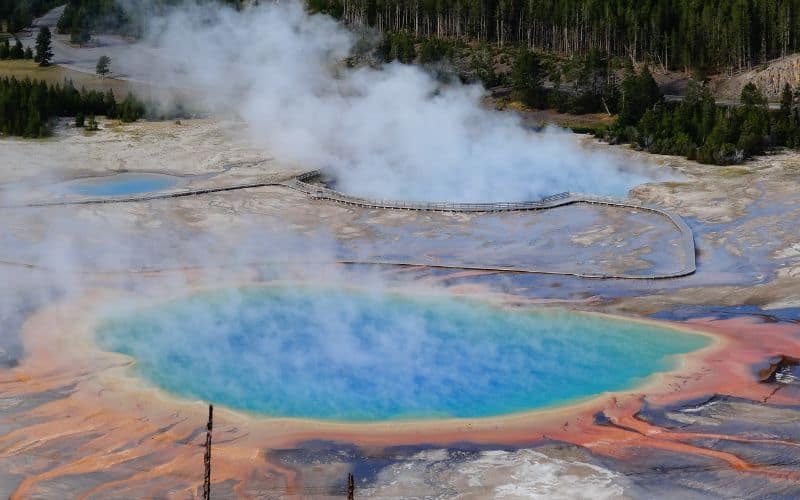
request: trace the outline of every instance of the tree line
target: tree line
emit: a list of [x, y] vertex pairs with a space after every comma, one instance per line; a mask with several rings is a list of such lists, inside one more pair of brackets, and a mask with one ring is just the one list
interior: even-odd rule
[[[743, 69], [800, 50], [800, 0], [596, 0], [306, 0], [310, 11], [328, 13], [354, 26], [372, 26], [384, 33], [404, 32], [415, 37], [488, 42], [500, 45], [519, 45], [535, 51], [568, 55], [585, 55], [595, 48], [613, 57], [627, 57], [636, 62], [645, 61], [673, 70], [691, 69], [703, 72], [732, 68]], [[123, 10], [115, 0], [68, 0], [64, 13], [58, 23], [58, 32], [69, 33], [76, 44], [88, 41], [91, 31], [108, 30], [135, 35], [141, 32], [147, 15], [169, 8], [177, 0], [156, 0], [146, 4], [147, 11], [138, 11], [135, 3]], [[240, 0], [221, 0], [225, 3], [240, 5]]]
[[636, 61], [648, 60], [665, 68], [710, 70], [726, 68], [746, 68], [800, 50], [800, 0], [605, 0], [311, 0], [311, 9], [330, 13], [353, 25], [370, 25], [384, 32], [406, 32], [418, 37], [432, 37], [492, 42], [500, 45], [517, 44], [541, 52], [552, 52], [566, 55], [585, 54], [596, 48], [612, 56], [624, 56]]
[[16, 39], [14, 45], [11, 44], [10, 39], [6, 38], [5, 40], [0, 41], [0, 60], [12, 59], [10, 60], [19, 59], [33, 59], [33, 52], [30, 47], [24, 48], [20, 40]]
[[[521, 48], [499, 52], [507, 58], [500, 61], [510, 69], [499, 74], [494, 68], [498, 63], [497, 53], [489, 47], [475, 47], [434, 38], [415, 39], [410, 33], [387, 33], [378, 49], [379, 60], [426, 64], [444, 58], [463, 62], [458, 65], [460, 78], [465, 81], [481, 80], [487, 87], [504, 87], [509, 89], [511, 98], [530, 108], [553, 109], [566, 113], [579, 114], [603, 112], [617, 117], [612, 127], [597, 127], [589, 131], [612, 143], [627, 142], [640, 149], [654, 153], [678, 155], [704, 163], [719, 164], [734, 164], [773, 148], [783, 147], [800, 148], [800, 110], [795, 104], [800, 94], [800, 89], [793, 89], [787, 84], [782, 91], [779, 111], [770, 111], [764, 94], [752, 83], [743, 88], [738, 106], [718, 106], [708, 84], [692, 83], [682, 102], [666, 102], [647, 64], [638, 73], [630, 61], [621, 69], [602, 50], [592, 49], [584, 55], [565, 60]], [[563, 78], [570, 82], [563, 86], [559, 83]]]
[[612, 127], [599, 127], [590, 131], [610, 143], [626, 142], [651, 153], [677, 155], [708, 164], [735, 164], [774, 148], [800, 148], [800, 108], [796, 104], [800, 94], [800, 88], [794, 89], [786, 84], [782, 90], [779, 110], [769, 110], [767, 97], [751, 82], [742, 89], [738, 106], [718, 105], [708, 83], [691, 83], [687, 93], [681, 102], [666, 102], [647, 65], [637, 72], [629, 61], [619, 78], [603, 53], [596, 50], [574, 61], [572, 67], [566, 68], [575, 84], [567, 92], [557, 86], [543, 87], [545, 77], [552, 79], [550, 63], [539, 54], [521, 49], [515, 57], [510, 71], [502, 83], [509, 84], [513, 98], [532, 108], [544, 109], [548, 108], [575, 114], [603, 112], [617, 116]]
[[[566, 59], [534, 52], [524, 48], [501, 49], [491, 44], [468, 44], [463, 42], [432, 37], [417, 38], [410, 34], [402, 32], [385, 33], [375, 52], [374, 59], [385, 62], [397, 61], [406, 64], [421, 64], [445, 83], [455, 76], [464, 83], [480, 82], [487, 88], [509, 88], [512, 98], [530, 108], [545, 109], [555, 109], [563, 113], [581, 114], [601, 112], [612, 114], [617, 112], [619, 96], [616, 65], [620, 61], [614, 61], [599, 49], [592, 49], [584, 55]], [[506, 71], [497, 71], [496, 66], [506, 66]]]
[[[373, 26], [383, 32], [405, 32], [417, 37], [429, 37], [521, 45], [533, 50], [567, 55], [586, 54], [594, 48], [613, 56], [625, 56], [637, 61], [646, 60], [669, 69], [698, 69], [704, 71], [727, 68], [745, 68], [800, 50], [800, 0], [643, 0], [636, 2], [623, 0], [308, 0], [309, 9], [314, 12], [323, 11], [356, 26]], [[146, 12], [124, 11], [115, 0], [70, 0], [58, 25], [60, 33], [70, 33], [76, 42], [87, 41], [91, 30], [120, 30], [135, 34], [140, 31]], [[147, 5], [157, 10], [167, 8], [175, 0], [159, 0]], [[239, 0], [229, 0], [224, 3], [240, 4]]]
[[91, 38], [91, 32], [96, 30], [123, 32], [130, 26], [130, 18], [117, 1], [113, 0], [68, 0], [64, 11], [57, 24], [58, 33], [69, 34], [72, 42], [80, 44], [88, 42]]
[[92, 90], [77, 90], [71, 80], [65, 80], [62, 84], [48, 85], [45, 81], [39, 80], [8, 78], [0, 78], [0, 135], [11, 135], [27, 137], [42, 137], [50, 134], [50, 124], [53, 118], [62, 116], [91, 117], [102, 115], [119, 119], [124, 122], [132, 122], [144, 116], [146, 111], [145, 105], [130, 93], [122, 102], [117, 102], [114, 92], [110, 90], [104, 93]]
[[0, 32], [4, 26], [6, 32], [11, 33], [16, 33], [31, 25], [33, 19], [40, 16], [49, 10], [63, 3], [62, 0], [0, 0]]
[[32, 48], [28, 47], [23, 49], [23, 45], [19, 39], [15, 39], [13, 47], [7, 37], [5, 40], [0, 41], [0, 60], [11, 59], [9, 60], [22, 59], [33, 59], [41, 66], [48, 66], [53, 56], [50, 30], [46, 26], [42, 26], [37, 36], [36, 43], [36, 51], [35, 56]]
[[[692, 69], [704, 72], [731, 68], [744, 69], [800, 50], [800, 0], [591, 0], [307, 0], [310, 11], [325, 12], [356, 26], [372, 26], [383, 32], [405, 32], [414, 36], [520, 45], [532, 50], [572, 56], [598, 49], [613, 57], [626, 57], [671, 69]], [[73, 42], [83, 43], [89, 40], [91, 31], [114, 31], [136, 36], [142, 31], [146, 17], [175, 4], [177, 0], [154, 0], [138, 11], [137, 3], [128, 3], [125, 11], [116, 0], [67, 0], [66, 8], [58, 24], [59, 33], [70, 33]], [[29, 25], [33, 17], [58, 4], [58, 0], [0, 0], [0, 17], [12, 33]], [[225, 3], [240, 5], [240, 0], [221, 0]]]
[[708, 164], [734, 164], [773, 148], [781, 147], [800, 148], [800, 110], [793, 105], [794, 93], [787, 83], [782, 92], [780, 110], [769, 111], [767, 100], [761, 91], [751, 83], [743, 88], [740, 99], [741, 106], [718, 106], [708, 86], [693, 85], [681, 103], [666, 103], [647, 67], [638, 73], [629, 71], [621, 86], [620, 111], [614, 126], [598, 134], [610, 142], [628, 142], [643, 150], [659, 154], [679, 155]]

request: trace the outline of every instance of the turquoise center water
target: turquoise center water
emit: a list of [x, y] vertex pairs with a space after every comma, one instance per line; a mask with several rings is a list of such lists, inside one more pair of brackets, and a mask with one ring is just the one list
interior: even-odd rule
[[702, 348], [710, 341], [705, 337], [650, 325], [553, 310], [523, 311], [503, 309], [475, 301], [347, 291], [342, 289], [265, 287], [209, 292], [107, 318], [98, 327], [97, 336], [101, 346], [136, 358], [135, 370], [146, 379], [174, 394], [272, 416], [361, 421], [407, 418], [484, 417], [540, 408], [634, 385], [644, 377], [673, 367], [670, 356]]
[[157, 191], [175, 186], [180, 179], [173, 176], [158, 174], [136, 173], [123, 173], [116, 175], [86, 179], [79, 179], [68, 183], [69, 190], [77, 194], [88, 196], [122, 196]]

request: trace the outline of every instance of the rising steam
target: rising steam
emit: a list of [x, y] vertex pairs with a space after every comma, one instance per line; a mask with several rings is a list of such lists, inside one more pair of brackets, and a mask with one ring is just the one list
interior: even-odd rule
[[[573, 134], [552, 127], [538, 134], [523, 128], [517, 115], [488, 110], [479, 103], [485, 92], [480, 85], [442, 84], [419, 67], [393, 63], [379, 68], [348, 68], [342, 61], [351, 53], [357, 37], [328, 16], [307, 14], [298, 0], [249, 7], [241, 11], [221, 7], [183, 6], [166, 15], [154, 19], [148, 31], [148, 43], [158, 47], [162, 57], [148, 65], [151, 80], [177, 88], [192, 88], [201, 96], [202, 104], [215, 112], [233, 112], [247, 122], [256, 141], [281, 160], [333, 172], [342, 190], [372, 197], [401, 199], [467, 201], [528, 200], [563, 191], [624, 195], [631, 186], [650, 180], [643, 168], [624, 167], [624, 158], [582, 148]], [[141, 75], [142, 68], [128, 68]]]

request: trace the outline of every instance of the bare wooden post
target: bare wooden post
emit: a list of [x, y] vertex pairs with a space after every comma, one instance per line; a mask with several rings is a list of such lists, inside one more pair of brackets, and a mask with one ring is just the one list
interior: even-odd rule
[[355, 488], [354, 477], [352, 473], [348, 473], [348, 486], [347, 484], [348, 497], [347, 495], [348, 500], [354, 500], [354, 490]]
[[210, 500], [211, 476], [211, 445], [213, 421], [213, 405], [209, 405], [209, 409], [205, 447], [204, 464], [205, 470], [204, 477], [203, 496], [204, 500]]

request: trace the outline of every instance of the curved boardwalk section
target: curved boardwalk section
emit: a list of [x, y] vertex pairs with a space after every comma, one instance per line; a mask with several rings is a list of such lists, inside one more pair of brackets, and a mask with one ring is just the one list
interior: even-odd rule
[[[349, 195], [323, 186], [306, 182], [322, 175], [321, 171], [315, 169], [281, 184], [306, 194], [313, 199], [330, 201], [359, 208], [370, 209], [475, 214], [490, 214], [506, 212], [520, 212], [541, 211], [574, 205], [591, 205], [603, 207], [615, 207], [628, 212], [645, 212], [662, 218], [661, 222], [669, 224], [678, 234], [677, 241], [671, 241], [669, 245], [679, 247], [678, 266], [668, 271], [654, 270], [650, 273], [632, 272], [608, 272], [604, 273], [575, 271], [571, 272], [542, 269], [534, 270], [511, 266], [451, 265], [429, 262], [407, 263], [411, 265], [421, 265], [446, 268], [465, 268], [490, 271], [524, 271], [545, 274], [565, 274], [588, 278], [653, 279], [675, 278], [692, 274], [696, 271], [694, 235], [682, 218], [665, 210], [629, 201], [567, 192], [552, 195], [536, 201], [518, 202], [480, 203], [413, 202], [371, 199]], [[385, 261], [385, 263], [397, 264], [399, 262]]]

